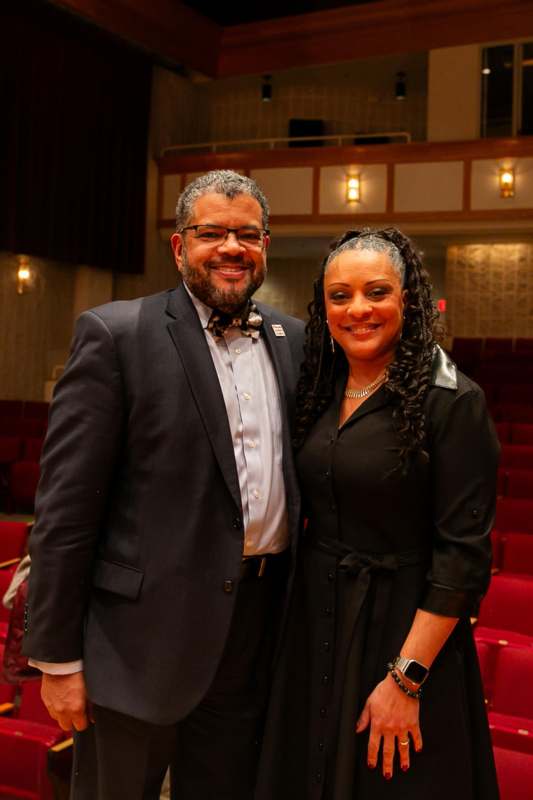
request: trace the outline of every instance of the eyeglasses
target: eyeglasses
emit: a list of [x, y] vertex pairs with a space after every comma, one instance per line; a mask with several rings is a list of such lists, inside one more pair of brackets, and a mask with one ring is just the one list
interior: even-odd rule
[[231, 228], [207, 224], [202, 225], [193, 225], [182, 228], [182, 233], [188, 230], [195, 230], [195, 238], [206, 244], [217, 246], [225, 242], [231, 232], [235, 235], [238, 242], [241, 246], [251, 248], [258, 248], [263, 246], [265, 236], [268, 236], [270, 232], [268, 229], [261, 229], [250, 226], [246, 226], [238, 228]]

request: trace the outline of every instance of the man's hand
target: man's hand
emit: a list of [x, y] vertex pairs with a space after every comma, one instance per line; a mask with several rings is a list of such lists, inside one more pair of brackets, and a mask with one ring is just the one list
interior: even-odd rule
[[73, 728], [79, 731], [86, 729], [89, 723], [87, 696], [83, 672], [78, 672], [71, 674], [64, 675], [48, 674], [42, 674], [41, 697], [51, 717], [57, 721], [63, 730], [69, 731]]

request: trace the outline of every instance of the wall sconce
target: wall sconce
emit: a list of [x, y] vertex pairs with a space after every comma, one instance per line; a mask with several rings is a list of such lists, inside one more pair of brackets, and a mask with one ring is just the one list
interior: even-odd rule
[[34, 277], [31, 270], [29, 257], [24, 255], [19, 255], [18, 258], [17, 283], [17, 293], [20, 295], [30, 290], [33, 286], [33, 281]]
[[271, 74], [265, 74], [262, 78], [263, 82], [261, 88], [261, 98], [262, 102], [271, 102], [272, 98], [272, 93]]
[[395, 100], [402, 101], [406, 99], [406, 73], [402, 71], [396, 72], [395, 89]]
[[361, 202], [361, 179], [359, 174], [353, 174], [346, 177], [346, 202], [348, 203]]
[[499, 170], [499, 176], [500, 198], [509, 198], [514, 197], [515, 191], [515, 172], [513, 167], [501, 167]]

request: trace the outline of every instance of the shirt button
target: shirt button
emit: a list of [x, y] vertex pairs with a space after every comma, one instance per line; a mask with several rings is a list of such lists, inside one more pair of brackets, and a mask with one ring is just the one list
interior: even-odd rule
[[322, 648], [325, 652], [329, 652], [330, 648], [330, 642], [328, 641], [324, 641], [322, 644]]
[[479, 511], [477, 508], [473, 508], [471, 514], [472, 512], [472, 517], [477, 518], [479, 515]]
[[322, 774], [320, 771], [315, 774], [315, 779], [316, 783], [321, 783], [322, 779]]
[[241, 522], [240, 518], [234, 518], [232, 524], [233, 528], [238, 529], [242, 528], [241, 527]]
[[223, 588], [225, 593], [232, 593], [234, 588], [234, 581], [230, 579], [224, 581]]
[[329, 675], [325, 674], [322, 677], [322, 684], [324, 685], [328, 685], [329, 683]]
[[324, 707], [320, 709], [320, 717], [322, 718], [326, 718], [327, 716], [327, 709]]
[[326, 470], [324, 474], [326, 478], [329, 478], [330, 476], [330, 471], [328, 470]]
[[333, 572], [329, 572], [327, 576], [327, 578], [329, 582], [333, 582], [335, 579], [335, 573]]
[[251, 395], [247, 392], [244, 392], [243, 394], [243, 398], [246, 400], [250, 400], [251, 399]]
[[327, 606], [324, 610], [324, 614], [327, 616], [331, 616], [332, 614], [332, 609], [328, 607]]
[[320, 752], [323, 752], [324, 750], [324, 742], [321, 740], [319, 740], [318, 744], [318, 748]]
[[241, 348], [235, 348], [234, 352], [237, 354], [240, 354], [241, 352]]
[[253, 449], [256, 447], [256, 442], [253, 440], [249, 440], [248, 443], [249, 447]]
[[254, 498], [258, 499], [260, 498], [260, 494], [258, 490], [254, 490], [253, 493]]

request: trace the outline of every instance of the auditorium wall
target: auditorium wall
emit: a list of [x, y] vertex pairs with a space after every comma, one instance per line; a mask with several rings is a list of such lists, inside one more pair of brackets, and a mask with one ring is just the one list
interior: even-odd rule
[[[209, 113], [208, 133], [210, 140], [218, 141], [288, 136], [289, 119], [321, 119], [325, 121], [325, 134], [334, 134], [359, 132], [409, 131], [415, 141], [425, 139], [427, 98], [427, 53], [383, 57], [317, 67], [286, 70], [272, 76], [272, 102], [261, 102], [261, 75], [212, 81], [203, 85], [204, 107]], [[395, 96], [396, 73], [402, 71], [406, 77], [406, 98], [398, 101]]]
[[18, 296], [16, 278], [18, 263], [16, 255], [0, 252], [0, 316], [2, 331], [0, 350], [0, 399], [15, 399], [43, 400], [44, 382], [51, 377], [52, 370], [55, 365], [64, 363], [72, 331], [72, 314], [75, 286], [75, 270], [70, 266], [42, 259], [31, 258], [31, 266], [35, 276], [35, 284], [31, 291]]
[[446, 281], [448, 302], [448, 327], [451, 335], [463, 337], [533, 337], [533, 243], [470, 244], [449, 246], [447, 253]]

